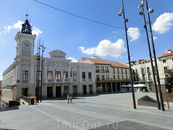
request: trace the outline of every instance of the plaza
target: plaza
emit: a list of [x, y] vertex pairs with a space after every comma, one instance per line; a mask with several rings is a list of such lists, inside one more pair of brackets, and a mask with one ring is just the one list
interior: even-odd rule
[[151, 96], [149, 97], [155, 98], [155, 93], [135, 93], [137, 109], [134, 109], [133, 106], [132, 93], [109, 93], [107, 94], [97, 94], [85, 96], [79, 96], [73, 97], [73, 103], [67, 103], [67, 100], [59, 98], [55, 99], [44, 100], [37, 105], [22, 106], [9, 108], [0, 110], [0, 130], [6, 129], [11, 130], [64, 130], [62, 129], [69, 130], [98, 130], [102, 129], [107, 130], [112, 130], [116, 129], [121, 130], [167, 130], [173, 130], [173, 124], [172, 122], [173, 118], [172, 114], [173, 110], [173, 103], [170, 103], [170, 108], [169, 110], [165, 101], [165, 111], [159, 110], [155, 107], [151, 107], [141, 106], [138, 105], [137, 100], [138, 99], [146, 95]]

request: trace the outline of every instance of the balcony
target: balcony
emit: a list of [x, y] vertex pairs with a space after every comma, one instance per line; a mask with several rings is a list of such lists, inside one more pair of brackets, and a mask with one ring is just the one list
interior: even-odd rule
[[29, 83], [29, 80], [27, 79], [22, 79], [22, 83]]
[[118, 79], [112, 78], [108, 78], [104, 79], [100, 78], [96, 78], [96, 83], [110, 82], [129, 82], [131, 80], [128, 78]]

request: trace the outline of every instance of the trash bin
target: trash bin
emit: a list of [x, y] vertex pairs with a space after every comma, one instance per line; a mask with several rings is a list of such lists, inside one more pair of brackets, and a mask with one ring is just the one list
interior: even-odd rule
[[34, 105], [34, 98], [31, 98], [31, 105]]

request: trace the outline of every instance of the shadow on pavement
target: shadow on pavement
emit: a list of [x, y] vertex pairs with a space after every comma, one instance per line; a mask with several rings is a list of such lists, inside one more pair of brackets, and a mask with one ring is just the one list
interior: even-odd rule
[[[18, 110], [20, 108], [17, 106], [13, 107], [5, 108], [0, 109], [0, 112], [9, 111], [14, 110]], [[1, 130], [1, 127], [0, 129]], [[3, 130], [4, 130], [4, 129], [3, 128]]]

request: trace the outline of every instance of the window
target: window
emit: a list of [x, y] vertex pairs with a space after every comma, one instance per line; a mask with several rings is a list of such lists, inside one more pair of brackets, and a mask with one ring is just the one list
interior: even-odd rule
[[52, 71], [48, 71], [47, 79], [48, 77], [48, 79], [52, 79]]
[[123, 74], [123, 68], [121, 68], [121, 74]]
[[107, 74], [108, 72], [109, 74], [109, 69], [107, 65], [105, 68]]
[[96, 79], [98, 82], [100, 78], [99, 75], [96, 75]]
[[167, 69], [168, 71], [167, 67], [164, 67], [164, 73], [167, 73]]
[[126, 74], [126, 80], [128, 80], [128, 76]]
[[125, 69], [125, 74], [127, 74], [127, 69]]
[[117, 76], [119, 81], [120, 78], [119, 75]]
[[142, 80], [145, 80], [145, 75], [142, 75]]
[[96, 72], [99, 72], [99, 66], [96, 66]]
[[122, 81], [124, 78], [122, 74], [122, 76]]
[[104, 66], [101, 66], [101, 73], [105, 72], [104, 71]]
[[115, 75], [115, 68], [113, 68], [113, 72]]
[[150, 73], [150, 67], [147, 67], [147, 73]]
[[114, 74], [113, 76], [113, 80], [115, 80], [116, 79]]
[[28, 70], [23, 70], [22, 79], [28, 79]]
[[144, 73], [144, 68], [141, 68], [141, 73], [144, 74], [145, 72]]
[[82, 79], [85, 79], [85, 72], [82, 72]]
[[73, 79], [77, 79], [77, 75], [76, 71], [73, 71]]
[[106, 75], [106, 80], [109, 80], [109, 75]]
[[60, 71], [56, 71], [55, 74], [55, 78], [57, 79], [61, 79], [61, 72]]
[[148, 80], [151, 80], [151, 74], [148, 74]]
[[117, 74], [119, 74], [119, 68], [117, 68]]
[[67, 79], [68, 77], [68, 72], [66, 71], [64, 71], [64, 79]]
[[166, 59], [165, 59], [161, 62], [166, 63]]
[[91, 76], [91, 72], [88, 72], [88, 78], [91, 79], [92, 77]]
[[103, 82], [105, 79], [104, 75], [103, 74], [102, 77], [101, 75]]

